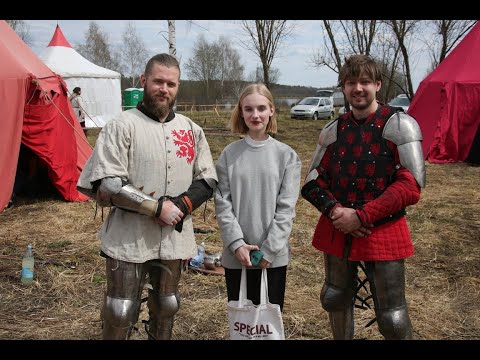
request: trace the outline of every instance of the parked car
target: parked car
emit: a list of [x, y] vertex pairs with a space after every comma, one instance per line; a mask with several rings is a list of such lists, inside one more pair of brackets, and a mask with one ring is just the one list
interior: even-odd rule
[[407, 112], [410, 104], [410, 101], [406, 94], [401, 94], [391, 100], [388, 104], [391, 106], [398, 107], [402, 108], [405, 112]]
[[329, 90], [324, 89], [320, 90], [317, 90], [314, 96], [317, 97], [329, 98], [332, 103], [333, 106], [334, 104], [334, 90]]
[[290, 111], [291, 117], [293, 119], [311, 119], [316, 120], [322, 118], [333, 119], [334, 114], [334, 110], [332, 101], [328, 98], [322, 97], [306, 97], [300, 101], [297, 105], [293, 106]]

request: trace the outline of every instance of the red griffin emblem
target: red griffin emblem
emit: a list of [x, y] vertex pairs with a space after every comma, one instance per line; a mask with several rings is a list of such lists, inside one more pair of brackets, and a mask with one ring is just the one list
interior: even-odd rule
[[173, 129], [172, 134], [174, 137], [174, 144], [179, 148], [176, 152], [177, 157], [186, 157], [187, 163], [191, 164], [193, 160], [195, 154], [194, 149], [193, 134], [191, 130], [188, 131], [184, 130], [177, 131]]

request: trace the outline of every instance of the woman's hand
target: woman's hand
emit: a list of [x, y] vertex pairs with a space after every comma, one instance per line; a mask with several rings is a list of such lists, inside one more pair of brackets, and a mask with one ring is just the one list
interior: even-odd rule
[[251, 267], [252, 265], [251, 261], [250, 260], [250, 251], [255, 250], [259, 250], [259, 247], [256, 245], [251, 245], [247, 244], [240, 247], [235, 250], [235, 256], [240, 263], [240, 264], [244, 266]]

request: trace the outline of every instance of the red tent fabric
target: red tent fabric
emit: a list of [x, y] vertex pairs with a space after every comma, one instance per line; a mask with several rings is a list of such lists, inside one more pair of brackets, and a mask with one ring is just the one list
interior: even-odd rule
[[[429, 162], [436, 163], [458, 162], [466, 160], [480, 124], [480, 23], [477, 23], [464, 38], [438, 66], [421, 82], [409, 108], [407, 112], [416, 119], [423, 133], [423, 152]], [[480, 157], [480, 154], [473, 155]]]
[[20, 147], [21, 142], [32, 150], [47, 166], [50, 179], [66, 201], [84, 201], [88, 198], [76, 190], [76, 183], [86, 161], [91, 154], [92, 150], [75, 115], [67, 95], [66, 85], [62, 78], [49, 69], [18, 36], [5, 21], [0, 20], [0, 53], [2, 65], [0, 69], [0, 108], [2, 109], [0, 139], [0, 213], [5, 208], [12, 195]]

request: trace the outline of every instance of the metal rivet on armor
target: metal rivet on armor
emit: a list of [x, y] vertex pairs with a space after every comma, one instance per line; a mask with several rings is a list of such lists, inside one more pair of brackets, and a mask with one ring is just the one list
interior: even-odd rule
[[167, 141], [169, 138], [169, 136], [166, 136]]
[[171, 153], [171, 150], [167, 150], [167, 153]]
[[371, 151], [367, 152], [370, 154], [371, 154]]
[[171, 165], [168, 165], [168, 169], [172, 168], [171, 167]]

